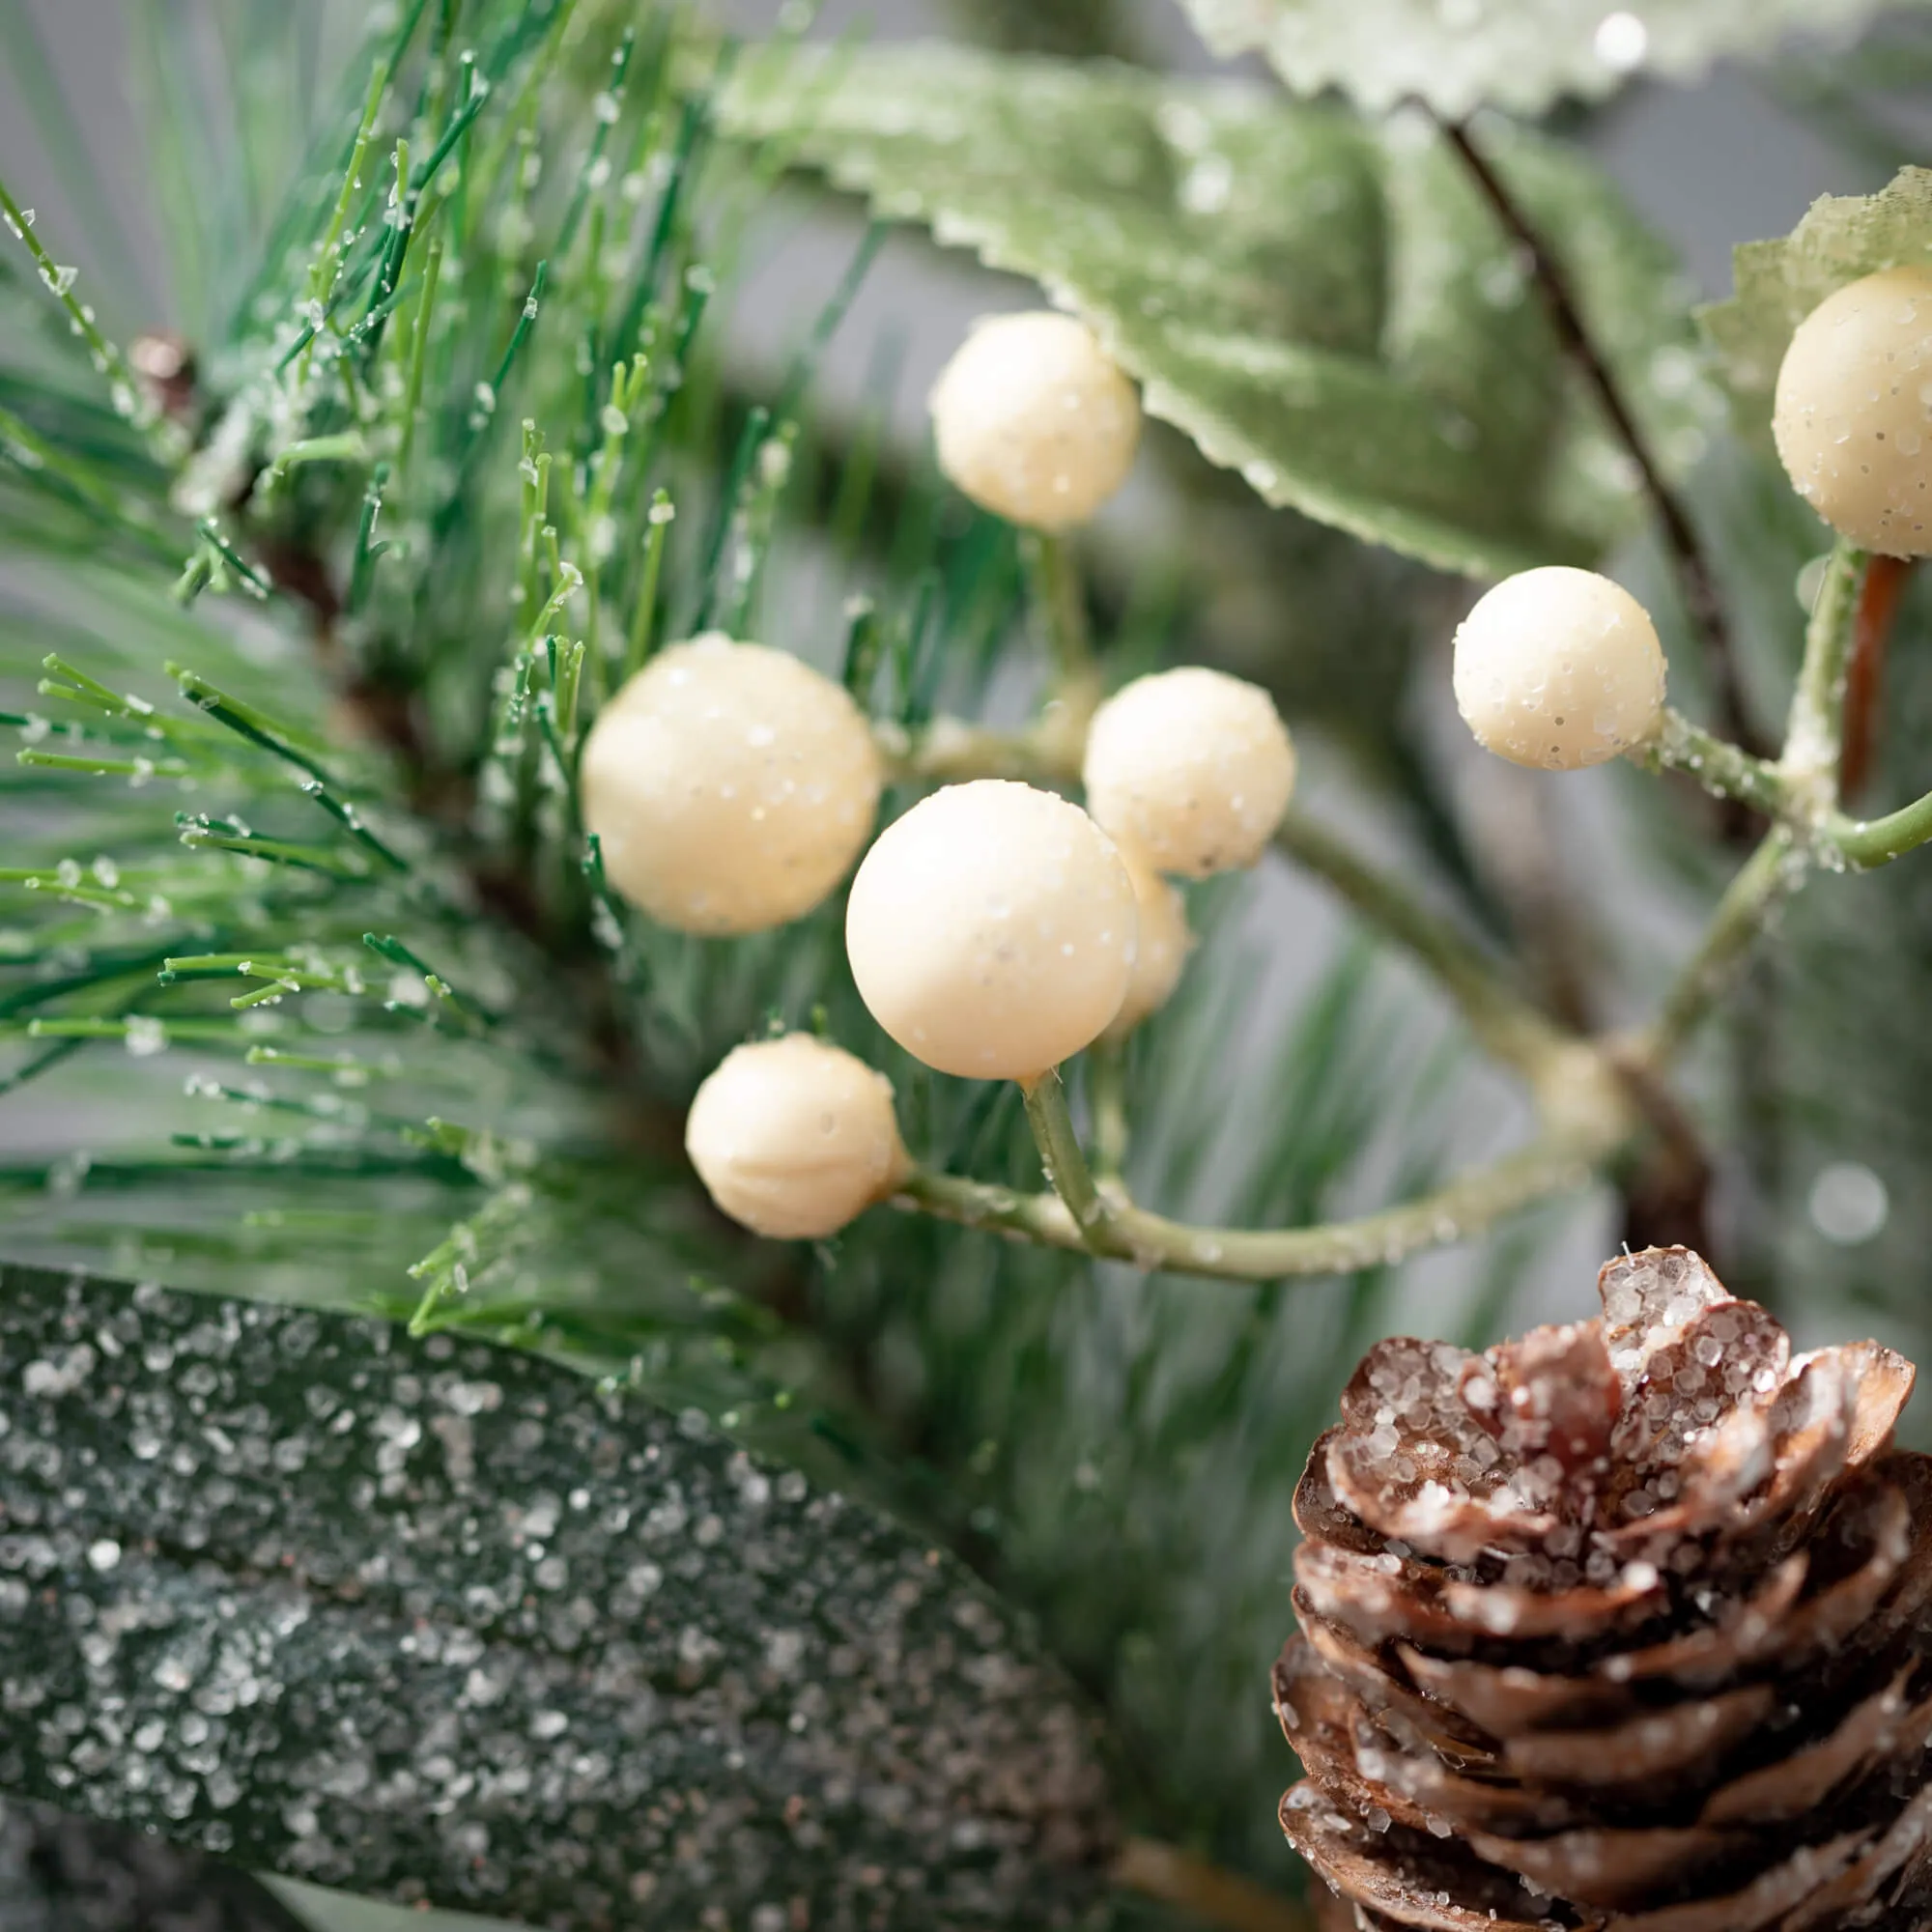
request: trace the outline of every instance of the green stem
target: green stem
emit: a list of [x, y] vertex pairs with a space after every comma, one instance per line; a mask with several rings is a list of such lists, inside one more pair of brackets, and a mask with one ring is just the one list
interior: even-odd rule
[[1035, 602], [1041, 615], [1057, 679], [1065, 684], [1083, 676], [1091, 670], [1092, 647], [1079, 569], [1066, 538], [1035, 530], [1022, 537], [1022, 552]]
[[1089, 1049], [1087, 1057], [1088, 1090], [1094, 1122], [1094, 1169], [1102, 1180], [1119, 1180], [1124, 1172], [1129, 1141], [1129, 1123], [1125, 1093], [1125, 1040], [1102, 1037]]
[[[1275, 837], [1280, 848], [1308, 870], [1321, 877], [1367, 922], [1408, 950], [1439, 981], [1483, 1047], [1497, 1060], [1535, 1079], [1575, 1040], [1510, 983], [1503, 970], [1447, 923], [1421, 906], [1403, 883], [1378, 871], [1313, 819], [1291, 810]], [[895, 780], [951, 783], [984, 777], [1056, 781], [1078, 777], [1080, 747], [1059, 719], [1049, 718], [1019, 733], [991, 730], [944, 716], [912, 736], [892, 724], [875, 729]]]
[[1790, 784], [1803, 790], [1819, 816], [1836, 807], [1846, 664], [1856, 622], [1866, 554], [1841, 537], [1834, 547], [1807, 626], [1804, 654], [1789, 714], [1780, 769]]
[[1759, 789], [1780, 820], [1733, 879], [1695, 952], [1682, 969], [1657, 1018], [1639, 1038], [1640, 1063], [1653, 1068], [1669, 1062], [1706, 1017], [1757, 936], [1786, 895], [1804, 881], [1800, 840], [1855, 864], [1879, 863], [1932, 836], [1932, 807], [1921, 802], [1888, 820], [1862, 825], [1845, 820], [1836, 811], [1846, 668], [1867, 555], [1842, 538], [1834, 546], [1807, 625], [1804, 653], [1790, 708], [1784, 750], [1774, 774], [1727, 747], [1717, 747], [1726, 770]]
[[1901, 809], [1875, 820], [1856, 820], [1834, 813], [1822, 828], [1822, 840], [1827, 852], [1839, 858], [1850, 867], [1862, 869], [1886, 864], [1932, 839], [1932, 792]]
[[[1033, 599], [1043, 621], [1053, 671], [1052, 689], [1042, 714], [1042, 724], [1077, 747], [1084, 747], [1087, 729], [1099, 700], [1101, 688], [1088, 622], [1085, 592], [1077, 559], [1067, 537], [1031, 530], [1022, 537], [1022, 556]], [[1072, 760], [1077, 769], [1078, 750]]]
[[1691, 775], [1708, 792], [1745, 805], [1770, 818], [1778, 819], [1793, 810], [1791, 787], [1778, 765], [1756, 757], [1683, 717], [1673, 708], [1666, 707], [1657, 737], [1631, 754], [1633, 760], [1653, 771], [1675, 770]]
[[1108, 1204], [1103, 1201], [1079, 1142], [1057, 1069], [1053, 1068], [1021, 1084], [1027, 1117], [1041, 1156], [1047, 1179], [1071, 1219], [1076, 1244], [1101, 1253], [1111, 1218]]
[[1376, 870], [1316, 821], [1291, 810], [1275, 836], [1278, 846], [1302, 866], [1324, 879], [1363, 919], [1410, 952], [1435, 978], [1461, 1012], [1479, 1043], [1495, 1059], [1535, 1080], [1548, 1069], [1553, 1060], [1576, 1041], [1510, 984], [1502, 970], [1445, 922], [1421, 907], [1401, 883]]
[[915, 1173], [898, 1189], [895, 1202], [966, 1226], [1015, 1233], [1043, 1244], [1121, 1260], [1147, 1271], [1165, 1270], [1225, 1280], [1266, 1281], [1290, 1276], [1346, 1273], [1393, 1264], [1421, 1250], [1473, 1237], [1512, 1212], [1587, 1184], [1612, 1147], [1610, 1140], [1553, 1136], [1404, 1205], [1357, 1219], [1291, 1230], [1247, 1230], [1188, 1225], [1120, 1203], [1102, 1204], [1101, 1221], [1082, 1227], [1066, 1195], [1028, 1195], [950, 1176]]
[[1804, 880], [1804, 868], [1797, 855], [1797, 836], [1786, 826], [1777, 826], [1763, 840], [1725, 892], [1698, 948], [1681, 971], [1659, 1014], [1640, 1039], [1640, 1064], [1656, 1068], [1671, 1061], [1709, 1012], [1776, 905]]
[[970, 1228], [998, 1230], [1021, 1236], [1040, 1244], [1082, 1251], [1088, 1246], [1058, 1194], [1027, 1192], [959, 1177], [918, 1170], [904, 1179], [891, 1198], [895, 1205]]

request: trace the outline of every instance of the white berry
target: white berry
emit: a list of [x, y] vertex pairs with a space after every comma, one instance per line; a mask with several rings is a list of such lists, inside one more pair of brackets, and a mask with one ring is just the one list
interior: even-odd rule
[[1168, 1003], [1177, 986], [1194, 942], [1186, 918], [1185, 901], [1180, 892], [1128, 845], [1117, 847], [1134, 892], [1137, 920], [1137, 944], [1134, 967], [1122, 1007], [1105, 1033], [1108, 1038], [1122, 1038]]
[[733, 1049], [701, 1085], [687, 1115], [686, 1145], [690, 1159], [722, 1211], [759, 1234], [776, 1238], [820, 1238], [836, 1233], [895, 1186], [911, 1165], [898, 1134], [890, 1081], [847, 1051], [802, 1033]]
[[1092, 1043], [1119, 1013], [1133, 973], [1137, 927], [1133, 887], [1113, 843], [1079, 808], [1053, 794], [1013, 781], [980, 781], [938, 790], [881, 835], [859, 869], [848, 897], [847, 949], [855, 981], [874, 1018], [907, 1052], [941, 1071], [971, 1077], [1031, 1079]]
[[1778, 453], [1797, 490], [1828, 524], [1861, 548], [1899, 557], [1932, 554], [1932, 268], [1906, 267], [1872, 274], [1833, 293], [1799, 326], [1782, 360], [1776, 386], [1774, 427]]
[[1548, 565], [1508, 578], [1480, 599], [1455, 635], [1453, 683], [1458, 706], [1477, 740], [1492, 753], [1522, 766], [1573, 771], [1604, 762], [1653, 738], [1662, 720], [1666, 668], [1656, 630], [1644, 609], [1618, 584], [1593, 572]]
[[1023, 526], [1058, 531], [1086, 522], [1125, 480], [1133, 462], [1142, 423], [1138, 394], [1083, 322], [1047, 310], [993, 317], [978, 324], [940, 375], [929, 399], [940, 469], [960, 491], [980, 506]]
[[581, 781], [585, 827], [600, 839], [605, 873], [615, 891], [665, 925], [696, 934], [738, 934], [766, 929], [799, 917], [823, 900], [849, 868], [871, 831], [882, 782], [881, 763], [867, 720], [844, 690], [789, 653], [711, 634], [665, 650], [623, 686], [599, 716], [582, 749]]
[[1083, 775], [1090, 810], [1105, 831], [1142, 853], [1163, 871], [1196, 878], [1255, 864], [1283, 820], [1297, 769], [1291, 738], [1269, 696], [1258, 686], [1205, 668], [1186, 667], [1135, 679], [1102, 705], [1092, 722]]

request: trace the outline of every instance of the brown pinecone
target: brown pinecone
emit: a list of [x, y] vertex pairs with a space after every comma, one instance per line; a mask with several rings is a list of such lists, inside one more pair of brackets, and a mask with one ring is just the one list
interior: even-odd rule
[[1480, 1932], [1787, 1932], [1932, 1926], [1932, 1459], [1892, 1449], [1891, 1431], [1913, 1386], [1912, 1365], [1872, 1343], [1798, 1355], [1766, 1310], [1730, 1296], [1694, 1254], [1654, 1248], [1602, 1270], [1603, 1320], [1535, 1331], [1481, 1355], [1411, 1338], [1378, 1343], [1344, 1393], [1342, 1424], [1318, 1441], [1295, 1498], [1299, 1623], [1274, 1673], [1278, 1716], [1307, 1773], [1280, 1808], [1287, 1836], [1339, 1896], [1323, 1902], [1327, 1927]]

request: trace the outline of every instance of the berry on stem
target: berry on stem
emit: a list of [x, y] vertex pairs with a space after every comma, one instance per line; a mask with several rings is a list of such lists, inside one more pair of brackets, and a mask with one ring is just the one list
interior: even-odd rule
[[585, 829], [600, 839], [606, 875], [616, 892], [665, 925], [694, 933], [724, 935], [759, 931], [798, 918], [825, 898], [851, 866], [871, 830], [882, 783], [882, 767], [867, 720], [844, 690], [789, 653], [710, 633], [661, 652], [605, 705], [584, 744], [580, 772]]
[[820, 1238], [831, 1236], [894, 1189], [911, 1167], [897, 1129], [890, 1081], [847, 1051], [803, 1033], [734, 1048], [700, 1086], [687, 1117], [686, 1145], [690, 1159], [719, 1208], [759, 1235], [777, 1238]]
[[1774, 430], [1779, 455], [1798, 492], [1828, 524], [1859, 547], [1900, 558], [1932, 554], [1932, 268], [1918, 265], [1876, 272], [1834, 292], [1799, 326], [1782, 360], [1776, 391]]
[[981, 781], [939, 790], [883, 833], [861, 866], [848, 897], [847, 949], [857, 986], [877, 1022], [908, 1052], [938, 1070], [969, 1077], [1033, 1079], [1091, 1043], [1115, 1020], [1128, 990], [1136, 959], [1135, 889], [1113, 843], [1079, 808], [1055, 795], [1014, 781]]
[[1602, 763], [1651, 740], [1662, 723], [1665, 684], [1665, 663], [1655, 628], [1645, 610], [1622, 587], [1598, 574], [1560, 565], [1520, 572], [1496, 585], [1477, 603], [1456, 634], [1452, 681], [1458, 705], [1476, 739], [1491, 752], [1520, 765], [1552, 770], [1577, 770]]
[[1089, 808], [1101, 827], [1167, 872], [1197, 878], [1255, 864], [1281, 824], [1297, 769], [1292, 741], [1270, 696], [1258, 686], [1205, 668], [1185, 667], [1135, 679], [1100, 707], [1091, 726], [1083, 771]]
[[1128, 844], [1117, 847], [1134, 892], [1138, 933], [1134, 966], [1123, 1003], [1104, 1035], [1111, 1039], [1123, 1038], [1164, 1006], [1173, 995], [1194, 943], [1182, 895]]
[[1119, 489], [1131, 469], [1140, 433], [1141, 410], [1137, 392], [1083, 322], [1050, 310], [991, 317], [979, 323], [940, 374], [929, 399], [940, 469], [957, 489], [981, 507], [1024, 526], [1054, 532], [1084, 523]]

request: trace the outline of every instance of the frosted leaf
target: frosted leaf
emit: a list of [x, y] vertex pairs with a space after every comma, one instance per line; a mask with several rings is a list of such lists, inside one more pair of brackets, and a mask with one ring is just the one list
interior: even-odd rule
[[[1440, 138], [1416, 116], [1372, 125], [1236, 83], [1183, 83], [1115, 68], [1007, 57], [952, 46], [877, 46], [836, 50], [770, 48], [740, 61], [716, 104], [722, 128], [737, 138], [777, 143], [893, 218], [913, 218], [998, 269], [1031, 277], [1094, 329], [1111, 357], [1141, 384], [1143, 407], [1189, 435], [1210, 460], [1242, 475], [1265, 500], [1450, 570], [1497, 576], [1542, 562], [1588, 562], [1632, 523], [1641, 505], [1515, 261], [1517, 251]], [[1675, 460], [1702, 439], [1719, 406], [1694, 362], [1686, 294], [1671, 265], [1598, 176], [1548, 143], [1501, 128], [1487, 135], [1496, 164], [1564, 257], [1583, 309], [1656, 443]]]
[[1364, 0], [1339, 7], [1322, 0], [1182, 0], [1205, 41], [1223, 57], [1256, 50], [1264, 53], [1293, 89], [1312, 95], [1334, 86], [1377, 112], [1417, 98], [1446, 117], [1460, 119], [1488, 102], [1524, 116], [1538, 116], [1563, 96], [1599, 99], [1640, 71], [1684, 82], [1699, 77], [1719, 58], [1768, 56], [1796, 34], [1817, 41], [1848, 42], [1880, 12], [1886, 0], [1650, 0], [1625, 11], [1600, 0]]
[[11, 1269], [0, 1281], [0, 1784], [327, 1886], [469, 1907], [544, 1925], [688, 1926], [709, 1908], [741, 1924], [770, 1896], [801, 1899], [813, 1925], [980, 1926], [1077, 1917], [1102, 1886], [1108, 1833], [1090, 1721], [1062, 1682], [953, 1564], [857, 1502], [754, 1461], [706, 1426], [592, 1387], [551, 1363], [440, 1336], [415, 1343], [384, 1324]]
[[1744, 417], [1768, 429], [1778, 369], [1798, 325], [1833, 292], [1883, 269], [1932, 263], [1932, 170], [1908, 166], [1874, 196], [1819, 197], [1788, 237], [1742, 244], [1733, 251], [1734, 296], [1701, 311], [1697, 322], [1719, 355], [1722, 372]]

